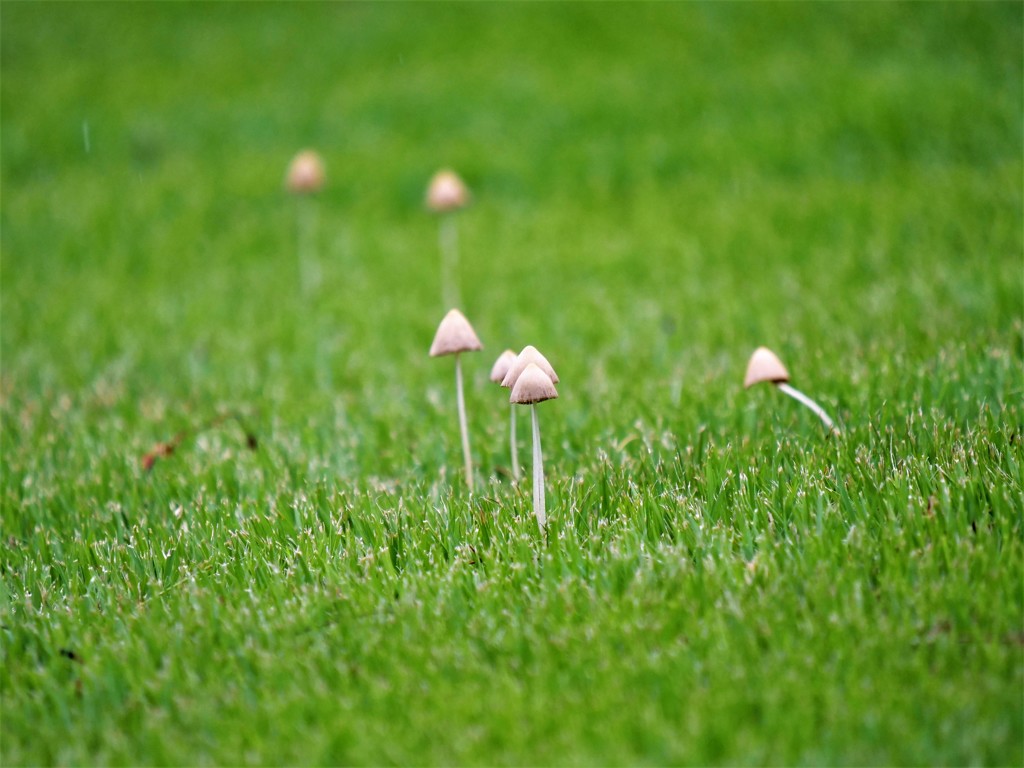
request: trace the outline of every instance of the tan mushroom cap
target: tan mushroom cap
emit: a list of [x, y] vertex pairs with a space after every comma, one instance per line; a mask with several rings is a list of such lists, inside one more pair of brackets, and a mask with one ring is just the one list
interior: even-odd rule
[[788, 382], [790, 377], [788, 371], [776, 355], [770, 350], [763, 346], [756, 349], [749, 360], [744, 381], [744, 387], [748, 388], [755, 384], [763, 382], [781, 383]]
[[506, 349], [498, 358], [495, 362], [489, 374], [489, 380], [500, 385], [507, 372], [516, 359], [516, 353], [510, 349]]
[[510, 396], [510, 404], [531, 404], [557, 398], [558, 394], [550, 377], [535, 363], [529, 363], [516, 380]]
[[431, 210], [439, 213], [455, 210], [463, 207], [469, 203], [469, 193], [465, 184], [456, 173], [448, 169], [443, 169], [434, 174], [429, 183], [426, 196], [426, 205]]
[[501, 382], [501, 387], [513, 388], [518, 378], [531, 363], [537, 365], [548, 377], [552, 383], [558, 383], [559, 377], [546, 358], [533, 345], [527, 345], [518, 355]]
[[288, 167], [285, 182], [288, 191], [298, 194], [305, 194], [317, 192], [321, 189], [324, 183], [325, 174], [323, 161], [318, 153], [312, 150], [303, 150], [294, 157]]
[[460, 353], [460, 352], [481, 350], [483, 346], [466, 317], [457, 309], [451, 309], [440, 323], [432, 343], [429, 354], [433, 357]]

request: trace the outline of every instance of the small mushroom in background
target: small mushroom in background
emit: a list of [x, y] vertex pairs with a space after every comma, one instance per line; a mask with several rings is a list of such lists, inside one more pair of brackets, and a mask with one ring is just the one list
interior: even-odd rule
[[510, 398], [510, 403], [522, 405], [529, 404], [531, 408], [533, 445], [533, 500], [535, 516], [542, 531], [546, 528], [546, 517], [543, 467], [539, 425], [536, 408], [537, 403], [558, 397], [552, 378], [536, 363], [530, 362], [521, 372], [514, 382]]
[[[501, 385], [501, 384], [509, 369], [516, 359], [516, 354], [512, 349], [507, 349], [496, 359], [489, 376], [490, 381]], [[517, 452], [516, 425], [516, 413], [514, 407], [510, 407], [510, 445], [511, 469], [514, 482], [518, 482], [520, 475]]]
[[315, 234], [317, 226], [317, 210], [311, 198], [324, 187], [325, 173], [323, 160], [317, 152], [308, 149], [300, 152], [293, 158], [288, 167], [285, 179], [285, 187], [297, 200], [297, 244], [301, 289], [305, 295], [317, 281], [315, 250]]
[[322, 189], [325, 177], [324, 165], [321, 156], [316, 152], [308, 149], [299, 152], [290, 162], [285, 180], [288, 191], [295, 194], [310, 194], [318, 192]]
[[465, 407], [460, 356], [462, 352], [482, 350], [483, 346], [466, 317], [457, 309], [451, 309], [442, 320], [437, 330], [429, 351], [431, 357], [455, 355], [457, 401], [466, 479], [468, 490], [472, 493], [474, 489], [474, 481]]
[[442, 298], [446, 306], [458, 305], [460, 301], [457, 279], [458, 265], [458, 234], [454, 213], [468, 205], [470, 197], [467, 187], [459, 176], [451, 169], [443, 169], [436, 172], [429, 182], [426, 194], [426, 206], [430, 211], [439, 215], [439, 228], [438, 233], [441, 262]]
[[829, 430], [836, 435], [840, 434], [834, 423], [821, 406], [806, 395], [789, 385], [790, 376], [786, 368], [775, 354], [770, 350], [763, 346], [756, 349], [749, 360], [744, 381], [744, 387], [748, 388], [762, 382], [769, 382], [775, 384], [778, 389], [804, 405], [814, 412]]

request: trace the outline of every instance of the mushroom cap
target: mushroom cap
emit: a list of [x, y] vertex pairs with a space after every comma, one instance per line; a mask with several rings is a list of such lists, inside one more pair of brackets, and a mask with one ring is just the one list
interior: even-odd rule
[[512, 390], [509, 403], [516, 404], [531, 404], [559, 397], [554, 384], [544, 370], [535, 363], [529, 363], [518, 377]]
[[439, 325], [428, 354], [432, 357], [461, 353], [460, 352], [481, 350], [483, 346], [466, 317], [457, 309], [451, 309], [445, 316]]
[[744, 381], [744, 387], [748, 388], [755, 384], [763, 382], [781, 383], [789, 381], [789, 373], [777, 356], [770, 350], [763, 346], [756, 349], [749, 360]]
[[308, 149], [300, 152], [293, 158], [288, 167], [285, 182], [287, 191], [298, 194], [307, 194], [319, 191], [324, 183], [325, 174], [323, 161], [317, 152]]
[[469, 203], [469, 193], [465, 184], [455, 172], [448, 169], [443, 169], [434, 174], [429, 183], [426, 196], [426, 204], [429, 209], [435, 212], [440, 213], [460, 209]]
[[495, 362], [489, 374], [489, 381], [500, 384], [511, 366], [515, 362], [516, 354], [512, 349], [506, 349], [498, 358]]
[[558, 375], [545, 357], [533, 345], [527, 345], [518, 355], [501, 382], [501, 387], [513, 388], [518, 378], [531, 363], [535, 364], [546, 374], [553, 384], [559, 381]]

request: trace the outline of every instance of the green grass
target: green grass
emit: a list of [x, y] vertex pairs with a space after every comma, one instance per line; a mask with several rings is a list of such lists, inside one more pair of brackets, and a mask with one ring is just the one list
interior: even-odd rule
[[[1024, 171], [1021, 4], [38, 4], [0, 5], [2, 246], [0, 557], [0, 763], [15, 764], [1024, 764]], [[463, 491], [451, 361], [426, 356], [442, 307], [436, 223], [421, 207], [425, 182], [440, 165], [455, 166], [473, 189], [474, 205], [459, 216], [463, 307], [487, 348], [463, 361], [479, 494]], [[541, 405], [550, 528], [542, 537], [532, 516], [529, 485], [508, 482], [507, 395], [485, 379], [501, 349], [535, 343], [560, 372], [559, 400]], [[325, 155], [329, 186], [314, 202], [320, 284], [302, 296], [295, 249], [297, 204], [281, 190], [288, 159], [306, 145]], [[741, 389], [746, 358], [761, 343], [776, 349], [803, 390], [840, 421], [842, 438], [828, 439], [813, 415], [768, 387]], [[140, 458], [156, 444], [226, 413], [242, 416], [197, 433], [145, 472]]]

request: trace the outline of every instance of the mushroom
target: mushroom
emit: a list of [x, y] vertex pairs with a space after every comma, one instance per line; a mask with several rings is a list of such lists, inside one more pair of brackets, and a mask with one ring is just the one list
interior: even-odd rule
[[[496, 360], [491, 370], [489, 380], [500, 385], [509, 369], [516, 359], [516, 353], [510, 349], [506, 349]], [[516, 415], [514, 407], [510, 407], [510, 446], [511, 468], [514, 481], [518, 482], [520, 476], [517, 452], [516, 427]]]
[[526, 345], [521, 351], [501, 382], [501, 387], [512, 388], [518, 378], [530, 363], [534, 363], [544, 371], [553, 383], [558, 383], [559, 377], [545, 357], [533, 345]]
[[481, 350], [483, 346], [466, 317], [457, 309], [451, 309], [441, 321], [431, 345], [429, 353], [431, 357], [435, 357], [453, 354], [455, 358], [457, 401], [466, 478], [468, 489], [472, 494], [474, 484], [463, 389], [463, 381], [459, 354], [463, 352]]
[[426, 205], [429, 210], [439, 215], [439, 246], [442, 262], [442, 292], [444, 303], [449, 306], [459, 303], [459, 292], [457, 286], [458, 254], [458, 234], [453, 214], [468, 204], [470, 196], [467, 188], [459, 176], [453, 170], [443, 169], [434, 174], [429, 183], [426, 195]]
[[290, 162], [285, 179], [286, 189], [298, 198], [297, 234], [300, 281], [303, 293], [307, 292], [316, 279], [314, 246], [316, 223], [316, 210], [307, 199], [322, 189], [325, 177], [324, 165], [319, 153], [308, 149], [300, 152]]
[[324, 182], [325, 174], [323, 161], [317, 152], [308, 149], [300, 152], [294, 157], [289, 165], [286, 177], [286, 186], [289, 192], [296, 194], [310, 194], [320, 191]]
[[789, 385], [790, 374], [777, 356], [770, 350], [763, 346], [756, 349], [749, 360], [744, 381], [744, 387], [748, 388], [762, 382], [772, 382], [778, 389], [807, 407], [815, 413], [829, 430], [836, 435], [840, 434], [834, 423], [821, 406], [809, 397]]
[[510, 398], [512, 404], [529, 404], [531, 409], [533, 444], [533, 497], [534, 511], [541, 531], [546, 528], [544, 481], [539, 425], [536, 409], [536, 403], [559, 397], [552, 379], [536, 362], [530, 362], [515, 381]]

